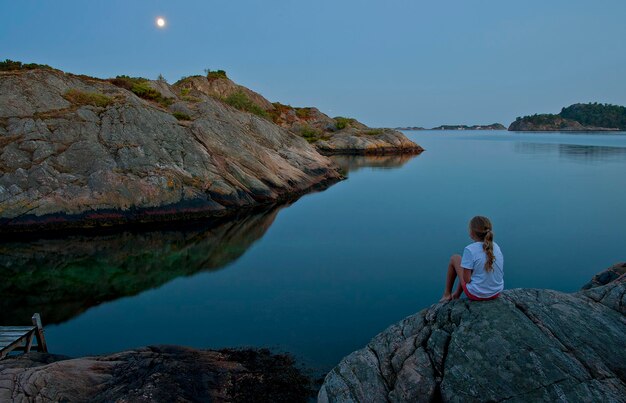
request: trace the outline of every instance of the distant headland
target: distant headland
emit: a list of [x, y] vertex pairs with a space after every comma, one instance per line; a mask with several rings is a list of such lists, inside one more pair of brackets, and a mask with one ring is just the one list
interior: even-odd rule
[[622, 106], [596, 103], [583, 104], [579, 103], [563, 108], [559, 114], [536, 114], [517, 118], [508, 128], [509, 131], [619, 131], [626, 130], [626, 107]]

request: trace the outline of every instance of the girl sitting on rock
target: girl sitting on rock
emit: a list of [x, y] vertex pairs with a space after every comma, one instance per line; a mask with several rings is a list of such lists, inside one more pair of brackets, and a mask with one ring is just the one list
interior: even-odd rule
[[[445, 290], [440, 302], [458, 299], [464, 291], [469, 300], [480, 301], [489, 300], [497, 298], [504, 287], [503, 274], [503, 256], [499, 247], [493, 240], [494, 236], [491, 222], [487, 217], [474, 216], [469, 223], [469, 235], [474, 242], [465, 247], [463, 256], [457, 255], [451, 256], [448, 267]], [[459, 284], [456, 291], [452, 293], [454, 282], [458, 276]]]

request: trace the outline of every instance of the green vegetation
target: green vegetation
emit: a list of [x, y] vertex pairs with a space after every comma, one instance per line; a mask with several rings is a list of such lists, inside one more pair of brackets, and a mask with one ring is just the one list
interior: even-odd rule
[[173, 115], [177, 120], [189, 121], [192, 118], [188, 115], [184, 113], [180, 112], [173, 112], [172, 116]]
[[53, 69], [51, 66], [47, 65], [32, 63], [25, 64], [21, 62], [8, 59], [4, 61], [0, 61], [0, 71], [12, 71], [21, 70], [44, 69]]
[[226, 72], [223, 70], [217, 70], [213, 71], [209, 69], [205, 69], [206, 76], [209, 81], [211, 81], [222, 78], [226, 79], [228, 78]]
[[355, 119], [338, 116], [334, 118], [334, 119], [336, 123], [336, 127], [338, 130], [342, 130], [353, 125], [356, 121]]
[[155, 102], [156, 102], [165, 107], [169, 106], [173, 103], [173, 99], [169, 98], [163, 97], [160, 92], [150, 87], [147, 79], [139, 77], [131, 77], [124, 75], [122, 75], [108, 81], [119, 87], [129, 90], [141, 98]]
[[316, 142], [320, 139], [323, 134], [320, 130], [307, 126], [303, 126], [300, 130], [299, 134], [304, 138], [310, 143], [312, 143]]
[[554, 114], [535, 114], [531, 115], [522, 117], [517, 117], [515, 121], [519, 121], [523, 120], [534, 125], [547, 125], [554, 124], [558, 119], [559, 121], [559, 116]]
[[384, 133], [384, 129], [380, 129], [380, 128], [378, 129], [370, 129], [365, 132], [366, 135], [370, 135], [374, 136], [376, 135], [380, 135]]
[[100, 107], [105, 107], [114, 102], [112, 98], [100, 93], [90, 92], [85, 92], [75, 89], [70, 89], [64, 93], [63, 97], [67, 100], [73, 104], [78, 105], [90, 105]]
[[586, 126], [590, 126], [608, 128], [617, 128], [621, 130], [626, 130], [626, 107], [622, 106], [607, 104], [601, 104], [597, 103], [575, 104], [562, 109], [559, 115], [564, 118], [576, 121]]
[[242, 91], [238, 91], [223, 99], [225, 103], [239, 110], [251, 113], [266, 119], [271, 119], [270, 114], [250, 100], [246, 94]]
[[187, 96], [189, 93], [191, 89], [189, 88], [181, 88], [180, 92], [181, 96]]
[[597, 103], [576, 104], [563, 108], [559, 114], [537, 114], [516, 118], [516, 122], [522, 122], [537, 126], [551, 126], [555, 127], [566, 128], [572, 121], [577, 122], [584, 126], [591, 127], [626, 130], [626, 107], [622, 106], [607, 104], [601, 104]]

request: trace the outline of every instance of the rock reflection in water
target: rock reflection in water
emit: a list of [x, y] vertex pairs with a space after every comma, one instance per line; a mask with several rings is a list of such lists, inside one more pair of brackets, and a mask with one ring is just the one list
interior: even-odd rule
[[561, 157], [579, 162], [588, 163], [611, 160], [615, 159], [620, 160], [626, 159], [626, 148], [622, 147], [586, 145], [570, 144], [535, 143], [525, 142], [515, 143], [514, 148], [516, 152], [529, 155], [538, 154], [557, 154]]
[[160, 286], [180, 276], [187, 276], [202, 271], [219, 269], [241, 257], [254, 242], [261, 238], [272, 224], [280, 208], [276, 207], [268, 210], [232, 219], [226, 222], [170, 231], [128, 232], [96, 236], [75, 236], [59, 239], [40, 240], [29, 242], [0, 243], [0, 324], [27, 324], [32, 312], [40, 312], [47, 324], [61, 323], [74, 317], [93, 306]]
[[392, 169], [401, 167], [409, 161], [418, 155], [413, 154], [402, 154], [398, 155], [338, 155], [329, 157], [346, 172], [354, 172], [364, 168], [369, 168]]

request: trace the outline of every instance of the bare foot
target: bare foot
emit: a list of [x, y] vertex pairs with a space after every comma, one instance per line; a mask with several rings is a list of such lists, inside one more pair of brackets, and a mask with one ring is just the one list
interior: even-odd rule
[[438, 301], [441, 302], [447, 302], [451, 300], [452, 298], [453, 297], [449, 294], [444, 294], [440, 300]]
[[451, 298], [452, 300], [456, 300], [460, 298], [461, 294], [454, 293]]

